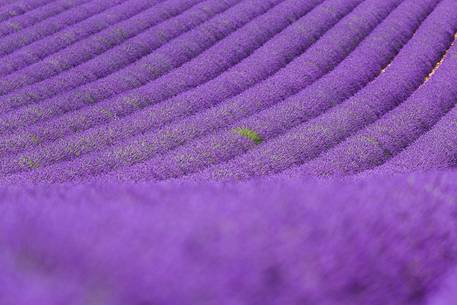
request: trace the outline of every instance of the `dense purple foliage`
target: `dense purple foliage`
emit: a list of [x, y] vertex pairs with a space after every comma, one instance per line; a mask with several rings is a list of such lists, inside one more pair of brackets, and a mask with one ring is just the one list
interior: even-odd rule
[[15, 0], [0, 0], [0, 305], [196, 305], [455, 305], [457, 298], [457, 150], [457, 0]]

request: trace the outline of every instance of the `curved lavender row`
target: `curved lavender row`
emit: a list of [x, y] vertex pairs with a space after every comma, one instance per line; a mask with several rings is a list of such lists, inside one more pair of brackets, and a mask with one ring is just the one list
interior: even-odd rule
[[50, 0], [23, 0], [21, 1], [17, 1], [17, 3], [11, 3], [7, 5], [3, 6], [0, 7], [0, 22], [6, 21], [7, 20], [13, 17], [27, 13], [27, 12], [39, 7], [45, 5], [50, 2], [48, 1]]
[[[278, 84], [284, 88], [279, 92], [272, 90], [261, 90], [256, 86], [248, 90], [250, 95], [271, 102], [275, 102], [273, 97], [280, 98], [285, 95], [294, 87], [296, 91], [329, 70], [347, 55], [395, 6], [399, 2], [383, 3], [373, 0], [356, 8], [351, 15], [346, 17], [304, 54], [292, 62], [269, 82], [270, 86]], [[78, 172], [94, 172], [106, 170], [113, 166], [118, 166], [125, 163], [136, 161], [136, 157], [140, 156], [144, 158], [159, 151], [169, 149], [183, 142], [189, 136], [189, 132], [197, 133], [201, 130], [206, 131], [200, 126], [206, 126], [206, 122], [199, 123], [209, 117], [203, 113], [199, 115], [200, 120], [186, 120], [159, 131], [149, 132], [137, 139], [128, 140], [126, 144], [120, 144], [111, 151], [104, 152], [102, 156], [94, 155], [78, 160], [72, 165], [78, 168]], [[27, 160], [39, 160], [34, 157], [40, 158], [40, 166], [54, 160], [73, 158], [81, 154], [96, 148], [100, 140], [110, 141], [112, 135], [116, 135], [115, 129], [109, 128], [110, 132], [103, 136], [100, 131], [87, 138], [83, 136], [79, 137], [75, 136], [71, 142], [63, 140], [58, 142], [55, 146], [50, 146], [44, 149], [38, 149], [36, 155], [24, 154]], [[313, 68], [316, 64], [322, 67], [320, 71], [314, 68], [311, 74], [307, 71], [302, 72], [304, 77], [297, 74], [292, 78], [283, 78], [289, 72], [302, 71], [304, 63]], [[16, 168], [21, 162], [15, 162], [14, 159], [1, 162], [7, 167]], [[246, 96], [243, 92], [236, 100], [240, 105], [245, 104]], [[330, 51], [340, 54], [330, 59], [323, 51]], [[77, 170], [69, 168], [64, 172], [71, 175]], [[221, 124], [225, 121], [210, 120], [211, 124]], [[53, 132], [61, 130], [63, 126], [57, 128], [50, 128]], [[290, 83], [278, 82], [277, 79], [283, 79]], [[58, 173], [63, 173], [65, 169], [61, 169]], [[160, 112], [157, 117], [163, 116]], [[362, 16], [355, 19], [358, 14]], [[90, 129], [86, 135], [91, 133]], [[5, 147], [11, 145], [6, 143]], [[131, 152], [130, 157], [127, 152]]]
[[[141, 59], [180, 35], [187, 32], [240, 2], [240, 0], [208, 1], [196, 4], [199, 0], [175, 0], [168, 1], [134, 17], [137, 22], [127, 20], [75, 45], [47, 58], [44, 63], [40, 62], [28, 68], [28, 76], [24, 77], [24, 69], [3, 79], [11, 85], [8, 87], [18, 87], [22, 86], [21, 82], [31, 82], [42, 81], [32, 85], [24, 87], [0, 98], [0, 111], [5, 112], [43, 100], [85, 84], [93, 82], [117, 71]], [[58, 69], [52, 65], [53, 58], [57, 58], [59, 65]], [[170, 18], [183, 11], [182, 15]], [[171, 19], [165, 21], [161, 20], [167, 17]], [[154, 26], [152, 25], [160, 21], [164, 21]]]
[[82, 2], [78, 0], [60, 0], [55, 2], [51, 2], [43, 6], [29, 12], [25, 14], [14, 17], [6, 21], [0, 23], [0, 37], [16, 32], [25, 28], [33, 25], [47, 18], [51, 17], [60, 13], [61, 12], [78, 5]]
[[[457, 81], [457, 62], [456, 58], [457, 46], [453, 46], [449, 51], [443, 64], [428, 82], [413, 94], [409, 99], [374, 123], [351, 137], [322, 156], [305, 168], [305, 172], [317, 174], [353, 174], [373, 167], [382, 164], [402, 150], [409, 144], [426, 132], [447, 112], [457, 103], [457, 90], [454, 85]], [[457, 2], [453, 14], [453, 18], [457, 21]], [[448, 32], [449, 38], [453, 35]], [[454, 24], [454, 32], [457, 30]], [[449, 11], [453, 8], [448, 6]]]
[[[260, 179], [241, 184], [215, 184], [199, 185], [170, 183], [158, 184], [21, 186], [2, 189], [2, 204], [0, 208], [0, 262], [2, 266], [0, 303], [17, 305], [52, 304], [87, 305], [90, 299], [106, 305], [132, 304], [180, 305], [287, 304], [339, 305], [395, 304], [400, 305], [425, 305], [428, 298], [442, 292], [443, 284], [449, 284], [448, 272], [457, 266], [457, 173], [453, 171], [417, 175], [378, 177], [352, 182], [333, 181], [323, 182], [308, 178], [294, 179]], [[455, 299], [450, 299], [442, 305], [455, 305]]]
[[[230, 69], [214, 79], [193, 89], [160, 103], [155, 107], [151, 107], [138, 111], [122, 120], [110, 120], [111, 115], [116, 118], [127, 115], [133, 109], [127, 109], [120, 113], [121, 107], [115, 107], [115, 103], [110, 100], [103, 101], [90, 108], [81, 110], [58, 118], [27, 130], [8, 137], [0, 138], [0, 155], [15, 153], [35, 145], [39, 138], [41, 145], [60, 136], [67, 134], [71, 136], [72, 132], [89, 128], [95, 123], [99, 124], [105, 121], [109, 123], [91, 130], [82, 135], [86, 140], [95, 137], [98, 146], [109, 143], [111, 138], [121, 139], [155, 127], [161, 126], [173, 119], [182, 116], [188, 115], [210, 105], [238, 93], [262, 79], [275, 72], [313, 43], [328, 29], [360, 2], [360, 0], [349, 1], [342, 3], [338, 0], [331, 0], [319, 6], [267, 42], [248, 57]], [[108, 135], [104, 131], [108, 128], [116, 133]], [[72, 139], [65, 139], [65, 145], [72, 145]], [[321, 0], [307, 2], [310, 7]], [[322, 46], [321, 50], [327, 50], [326, 46]], [[296, 79], [302, 79], [298, 74]]]
[[[129, 52], [133, 53], [126, 64], [146, 55], [159, 46], [158, 41], [164, 43], [167, 39], [167, 35], [157, 37], [157, 32], [152, 27], [185, 11], [202, 0], [176, 0], [168, 1], [157, 4], [157, 1], [138, 0], [125, 2], [126, 6], [120, 11], [121, 21], [108, 28], [45, 58], [38, 62], [25, 68], [3, 77], [0, 81], [0, 95], [9, 94], [1, 98], [0, 112], [5, 112], [55, 95], [64, 92], [88, 82], [91, 82], [123, 67], [123, 65], [118, 66], [112, 62], [112, 57], [126, 56]], [[218, 7], [227, 7], [227, 5], [219, 4], [213, 10], [210, 4], [208, 10], [208, 19], [221, 11]], [[146, 39], [155, 34], [152, 39], [155, 43], [151, 47]], [[177, 23], [174, 27], [178, 30], [179, 21], [175, 20], [168, 23]], [[108, 66], [112, 69], [104, 72], [104, 66]], [[195, 25], [205, 21], [204, 19]]]
[[[400, 52], [384, 73], [383, 73], [354, 96], [327, 112], [316, 118], [297, 127], [278, 138], [239, 158], [235, 159], [227, 164], [222, 164], [208, 171], [211, 178], [224, 179], [237, 177], [245, 179], [253, 175], [274, 173], [305, 162], [316, 157], [366, 126], [370, 124], [405, 100], [423, 81], [431, 71], [435, 62], [440, 59], [443, 50], [447, 49], [453, 40], [453, 34], [457, 29], [457, 3], [453, 1], [443, 1], [426, 20], [418, 30], [413, 38]], [[335, 149], [332, 160], [323, 162], [313, 161], [299, 169], [305, 173], [322, 174], [326, 173], [323, 169], [332, 170], [341, 166], [359, 166], [360, 162], [354, 160], [360, 143], [352, 141], [345, 148], [344, 154], [341, 150]], [[391, 122], [387, 126], [399, 127]], [[367, 127], [362, 133], [372, 127]]]
[[80, 5], [45, 20], [33, 26], [11, 34], [4, 37], [0, 40], [0, 57], [10, 54], [23, 47], [34, 42], [59, 31], [70, 25], [75, 24], [87, 18], [127, 0], [114, 0], [110, 1], [106, 0], [82, 0]]
[[[60, 31], [47, 37], [45, 37], [19, 49], [14, 52], [3, 57], [0, 63], [0, 76], [4, 76], [40, 61], [48, 56], [73, 44], [105, 29], [111, 25], [125, 19], [125, 7], [130, 7], [137, 2], [131, 1], [127, 1], [101, 11], [75, 24], [66, 27]], [[161, 2], [164, 0], [160, 0], [149, 3]], [[127, 8], [127, 12], [132, 10]], [[133, 11], [136, 9], [133, 7]]]
[[[330, 107], [342, 101], [347, 97], [353, 94], [375, 77], [380, 69], [388, 63], [411, 37], [425, 16], [431, 12], [438, 1], [405, 1], [379, 25], [373, 31], [355, 50], [332, 71], [299, 93], [274, 106], [233, 124], [233, 121], [223, 120], [224, 124], [233, 127], [245, 127], [257, 133], [264, 140], [268, 140], [282, 134], [291, 128], [326, 111]], [[190, 142], [184, 146], [164, 155], [153, 158], [145, 163], [126, 170], [127, 174], [123, 173], [119, 176], [135, 177], [135, 179], [164, 179], [184, 175], [198, 171], [210, 166], [233, 158], [256, 146], [255, 142], [241, 136], [232, 127], [225, 131], [213, 133], [205, 138]], [[232, 170], [237, 173], [250, 172], [250, 168], [259, 167], [262, 172], [266, 172], [269, 167], [283, 166], [289, 160], [289, 156], [301, 145], [275, 147], [279, 140], [275, 140], [271, 143], [267, 143], [247, 155], [215, 168], [217, 175], [229, 175]], [[402, 28], [403, 32], [396, 31], [397, 27]], [[236, 171], [232, 168], [236, 162]]]
[[[31, 105], [0, 116], [0, 133], [10, 133], [21, 127], [52, 118], [110, 97], [141, 86], [171, 71], [172, 76], [177, 74], [183, 69], [175, 70], [198, 56], [200, 62], [205, 61], [204, 56], [210, 56], [214, 62], [214, 57], [218, 56], [219, 65], [211, 66], [207, 63], [199, 68], [206, 67], [206, 70], [195, 77], [204, 79], [212, 76], [211, 71], [221, 71], [227, 63], [233, 60], [241, 59], [259, 46], [264, 41], [274, 35], [266, 25], [257, 33], [258, 24], [265, 24], [269, 18], [281, 20], [284, 13], [276, 15], [270, 11], [261, 18], [260, 16], [283, 0], [270, 0], [266, 1], [252, 0], [237, 5], [173, 40], [142, 59], [106, 77], [45, 101], [37, 105]], [[175, 90], [186, 85], [181, 82], [179, 86], [169, 89], [170, 95]], [[238, 39], [241, 46], [231, 44], [230, 39]], [[246, 49], [237, 55], [232, 52], [240, 52], [239, 48]], [[289, 15], [295, 12], [286, 11]], [[273, 32], [281, 29], [273, 28]], [[240, 27], [243, 31], [237, 31]], [[278, 22], [282, 27], [282, 22]], [[229, 36], [232, 32], [234, 36]], [[229, 57], [225, 57], [227, 52]]]
[[[422, 134], [416, 133], [421, 136], [412, 144], [403, 149], [399, 154], [381, 166], [374, 169], [374, 171], [385, 172], [410, 171], [425, 170], [433, 168], [455, 167], [457, 151], [455, 130], [457, 119], [457, 107], [455, 107], [441, 118], [432, 129], [421, 135]], [[457, 103], [457, 95], [455, 87], [456, 78], [455, 73], [455, 68], [457, 60], [456, 51], [449, 53], [442, 66], [437, 72], [444, 68], [444, 64], [452, 62], [454, 69], [447, 78], [441, 80], [441, 86], [445, 88], [444, 92], [436, 90], [429, 95], [434, 98], [428, 102], [439, 101], [443, 99], [449, 100], [449, 104], [445, 105], [448, 109], [450, 103], [454, 105]], [[422, 132], [422, 128], [428, 128], [437, 118], [436, 116], [424, 122], [424, 127], [420, 126]], [[431, 111], [424, 107], [424, 111]], [[441, 112], [447, 110], [445, 107]], [[431, 82], [435, 76], [429, 81]]]

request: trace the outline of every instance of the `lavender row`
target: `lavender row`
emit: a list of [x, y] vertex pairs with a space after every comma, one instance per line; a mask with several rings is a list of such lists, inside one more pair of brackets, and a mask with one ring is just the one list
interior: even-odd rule
[[[6, 94], [15, 91], [11, 94], [2, 97], [4, 108], [0, 108], [1, 112], [16, 108], [69, 90], [77, 86], [100, 78], [109, 73], [104, 71], [103, 66], [113, 66], [112, 71], [117, 69], [111, 57], [104, 53], [116, 49], [118, 58], [121, 48], [122, 56], [133, 52], [131, 61], [136, 60], [157, 47], [157, 32], [150, 28], [187, 10], [201, 0], [188, 0], [184, 1], [174, 0], [161, 3], [153, 7], [154, 2], [142, 0], [138, 1], [129, 1], [119, 10], [120, 22], [110, 26], [109, 28], [88, 37], [23, 69], [3, 77], [0, 81], [0, 94]], [[156, 44], [151, 47], [145, 39], [152, 36], [155, 40]], [[162, 35], [160, 42], [167, 41], [167, 35]], [[98, 63], [86, 63], [92, 59]], [[73, 84], [72, 73], [76, 76]], [[178, 19], [168, 23], [179, 22]], [[208, 9], [211, 15], [211, 5]], [[220, 11], [215, 8], [215, 14]], [[113, 12], [107, 12], [110, 16]], [[135, 51], [141, 53], [136, 55]], [[65, 83], [70, 82], [71, 86]], [[179, 27], [175, 27], [178, 32]]]
[[[439, 85], [429, 92], [428, 96], [424, 96], [415, 112], [411, 111], [410, 118], [417, 117], [421, 125], [417, 126], [412, 125], [409, 132], [405, 136], [412, 138], [407, 142], [403, 142], [401, 147], [394, 152], [399, 153], [393, 158], [374, 170], [381, 172], [404, 171], [416, 171], [420, 169], [428, 170], [438, 168], [455, 167], [457, 151], [456, 142], [457, 144], [455, 131], [457, 119], [457, 94], [455, 86], [456, 80], [455, 70], [457, 63], [457, 46], [454, 46], [452, 50], [448, 53], [442, 67], [441, 66], [437, 73], [442, 69], [446, 69], [447, 73], [443, 72], [440, 76]], [[448, 110], [450, 106], [455, 106], [450, 111], [437, 122], [436, 121], [440, 116]], [[413, 143], [410, 142], [417, 137], [417, 140]], [[430, 82], [434, 81], [432, 76]], [[410, 145], [405, 147], [405, 143]], [[434, 77], [438, 78], [438, 74]]]
[[422, 169], [427, 170], [447, 168], [453, 168], [457, 165], [456, 158], [457, 152], [455, 131], [457, 119], [457, 111], [454, 109], [440, 120], [434, 128], [418, 138], [415, 142], [406, 148], [396, 156], [379, 167], [374, 169], [374, 171], [391, 173], [394, 172], [417, 171]]
[[95, 0], [91, 1], [87, 0], [82, 0], [80, 5], [64, 12], [58, 15], [45, 20], [35, 25], [4, 37], [0, 41], [0, 56], [4, 56], [14, 52], [19, 49], [25, 46], [63, 29], [67, 26], [77, 23], [91, 16], [92, 16], [126, 0], [116, 0], [112, 1], [104, 0]]
[[[339, 0], [332, 0], [321, 5], [277, 35], [244, 60], [219, 76], [208, 82], [157, 105], [135, 112], [134, 115], [123, 120], [113, 120], [112, 117], [117, 118], [128, 113], [118, 111], [111, 100], [104, 101], [90, 108], [81, 110], [52, 120], [33, 129], [32, 133], [27, 131], [3, 138], [0, 143], [1, 155], [8, 153], [16, 153], [37, 144], [35, 140], [39, 138], [41, 144], [66, 134], [71, 135], [73, 131], [82, 130], [91, 126], [105, 122], [110, 124], [98, 127], [83, 135], [86, 139], [95, 136], [99, 147], [114, 135], [109, 136], [102, 131], [108, 128], [116, 132], [116, 140], [162, 125], [174, 118], [189, 114], [218, 101], [233, 96], [278, 70], [318, 39], [323, 33], [361, 1], [357, 0], [342, 4]], [[319, 1], [307, 1], [310, 8]], [[67, 140], [68, 145], [72, 142]], [[325, 46], [320, 48], [324, 50]]]
[[[130, 11], [134, 12], [139, 9], [134, 6], [138, 1], [127, 1], [102, 10], [95, 14], [87, 16], [77, 23], [66, 27], [56, 33], [27, 45], [16, 50], [12, 53], [5, 56], [0, 64], [0, 75], [4, 76], [33, 64], [75, 43], [103, 30], [116, 23], [126, 18], [125, 13]], [[142, 5], [140, 0], [138, 4], [142, 9], [155, 3], [163, 2], [161, 0], [156, 0]]]
[[[305, 149], [309, 147], [297, 141], [289, 145], [289, 141], [286, 146], [276, 145], [277, 141], [267, 142], [256, 149], [240, 158], [236, 157], [257, 146], [255, 142], [238, 134], [235, 128], [242, 127], [255, 132], [265, 141], [278, 137], [293, 127], [318, 115], [354, 94], [376, 76], [382, 68], [389, 63], [399, 50], [411, 37], [423, 19], [431, 12], [438, 1], [405, 1], [384, 20], [355, 50], [332, 71], [314, 83], [297, 94], [269, 108], [259, 112], [262, 108], [255, 106], [249, 110], [257, 113], [240, 121], [234, 120], [243, 117], [242, 112], [235, 112], [229, 116], [229, 121], [224, 116], [224, 131], [214, 132], [202, 139], [190, 142], [184, 146], [162, 156], [158, 156], [136, 167], [126, 169], [128, 175], [132, 174], [136, 177], [152, 179], [165, 179], [185, 175], [199, 171], [209, 166], [235, 158], [232, 162], [214, 168], [215, 175], [228, 176], [233, 172], [233, 176], [256, 174], [264, 174], [273, 169], [288, 165], [297, 149]], [[403, 33], [396, 31], [396, 27], [402, 27]], [[214, 117], [210, 118], [207, 114], [205, 118], [214, 121]]]
[[51, 17], [60, 13], [66, 10], [76, 6], [81, 3], [81, 1], [75, 0], [58, 0], [60, 1], [52, 2], [48, 3], [48, 4], [26, 13], [26, 14], [17, 16], [0, 23], [0, 37], [10, 34], [31, 26], [47, 18]]
[[[241, 111], [252, 105], [252, 100], [245, 98], [257, 96], [258, 100], [273, 103], [288, 93], [295, 87], [295, 91], [299, 91], [301, 87], [305, 86], [332, 68], [356, 47], [359, 42], [400, 2], [394, 1], [381, 3], [373, 0], [364, 3], [355, 9], [352, 13], [337, 24], [306, 52], [277, 73], [274, 78], [270, 78], [266, 81], [269, 85], [269, 89], [273, 89], [273, 84], [279, 87], [275, 90], [262, 90], [268, 87], [256, 85], [240, 95], [224, 103], [220, 107], [214, 108], [190, 118], [158, 130], [152, 130], [137, 138], [132, 139], [101, 154], [92, 155], [75, 162], [67, 172], [71, 173], [77, 171], [94, 173], [106, 171], [113, 166], [119, 166], [136, 162], [143, 160], [158, 152], [167, 150], [183, 143], [187, 140], [211, 131], [219, 124], [224, 126], [230, 118], [230, 114], [235, 114], [237, 109]], [[77, 147], [77, 151], [84, 150], [86, 146], [93, 147], [92, 143], [98, 143], [97, 137], [92, 137], [88, 143], [82, 136]], [[330, 51], [340, 55], [332, 57], [327, 56]], [[48, 149], [47, 153], [43, 152], [38, 156], [50, 155]], [[64, 147], [66, 143], [62, 141], [60, 146]], [[296, 73], [301, 70], [302, 76]], [[159, 112], [157, 117], [164, 116]], [[71, 141], [68, 146], [72, 148]], [[322, 66], [320, 70], [315, 68]], [[226, 106], [231, 106], [233, 110]], [[149, 113], [158, 113], [154, 111]], [[61, 167], [65, 167], [64, 163]]]

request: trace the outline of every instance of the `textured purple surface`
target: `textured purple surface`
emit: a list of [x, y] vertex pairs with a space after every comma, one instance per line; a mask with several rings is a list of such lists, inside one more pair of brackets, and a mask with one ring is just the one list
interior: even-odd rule
[[457, 137], [457, 0], [0, 0], [0, 305], [125, 305], [270, 305], [456, 305], [457, 295]]

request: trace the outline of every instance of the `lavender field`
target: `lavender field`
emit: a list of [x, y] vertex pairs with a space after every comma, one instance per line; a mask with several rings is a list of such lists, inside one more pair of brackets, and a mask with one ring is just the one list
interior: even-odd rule
[[457, 0], [0, 0], [0, 305], [457, 305], [457, 42]]

